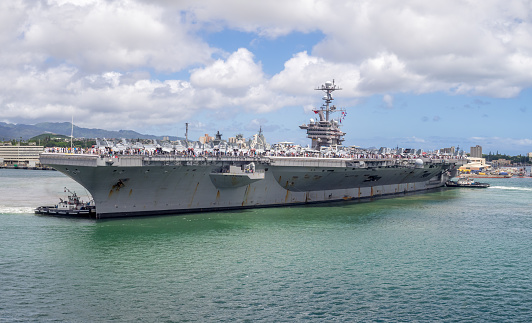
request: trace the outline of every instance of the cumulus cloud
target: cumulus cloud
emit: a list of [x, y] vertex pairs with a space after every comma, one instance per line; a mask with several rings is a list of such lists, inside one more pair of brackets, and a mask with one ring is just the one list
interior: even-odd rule
[[[168, 116], [176, 116], [189, 117], [194, 110], [183, 108], [191, 106], [194, 99], [195, 92], [187, 82], [139, 80], [133, 83], [121, 83], [121, 74], [113, 73], [107, 73], [77, 78], [74, 71], [51, 70], [43, 74], [35, 73], [15, 80], [14, 86], [10, 88], [12, 95], [2, 111], [2, 117], [9, 120], [15, 120], [23, 118], [37, 122], [42, 121], [63, 121], [74, 115], [77, 124], [83, 126], [96, 126], [111, 129], [133, 128], [141, 125], [166, 123]], [[29, 99], [23, 97], [24, 91], [29, 86], [35, 86], [40, 90]], [[51, 84], [47, 88], [42, 84]]]
[[[398, 1], [294, 1], [287, 4], [272, 1], [258, 5], [252, 2], [242, 2], [234, 0], [222, 3], [212, 0], [189, 6], [197, 19], [206, 22], [221, 21], [225, 26], [272, 37], [278, 37], [294, 31], [307, 32], [319, 30], [327, 37], [315, 46], [311, 55], [331, 62], [335, 65], [352, 64], [361, 75], [360, 91], [367, 95], [385, 92], [402, 92], [425, 93], [445, 91], [457, 94], [472, 94], [506, 98], [515, 96], [532, 83], [532, 77], [527, 73], [532, 67], [532, 26], [529, 15], [531, 8], [529, 3], [517, 1], [461, 1], [457, 0], [424, 2], [415, 0]], [[235, 4], [240, 10], [233, 10]]]
[[296, 54], [284, 64], [284, 69], [280, 72], [272, 77], [270, 81], [270, 87], [275, 90], [281, 90], [296, 95], [301, 94], [308, 95], [308, 89], [319, 86], [326, 81], [334, 79], [337, 83], [342, 85], [343, 91], [336, 95], [351, 96], [357, 96], [361, 94], [358, 90], [360, 79], [360, 74], [359, 69], [356, 65], [347, 63], [337, 64], [319, 57], [313, 56], [304, 51]]
[[[327, 2], [319, 1], [293, 0], [295, 1], [273, 0], [260, 2], [252, 1], [230, 0], [222, 1], [212, 0], [198, 1], [190, 0], [181, 6], [187, 8], [196, 21], [210, 23], [216, 22], [221, 23], [226, 27], [253, 33], [270, 38], [274, 38], [288, 34], [294, 31], [308, 32], [317, 30], [320, 28], [315, 24], [326, 16], [330, 16], [334, 12], [332, 7]], [[158, 2], [167, 2], [164, 0], [159, 0]]]
[[[415, 86], [423, 84], [423, 75], [417, 75], [408, 70], [406, 63], [400, 60], [395, 54], [387, 53], [380, 53], [375, 57], [370, 58], [361, 63], [361, 90], [370, 95], [375, 93], [390, 92], [398, 92], [414, 90]], [[414, 92], [420, 92], [419, 87]]]
[[253, 54], [248, 50], [244, 48], [240, 48], [229, 56], [225, 61], [220, 59], [205, 67], [193, 70], [190, 77], [191, 83], [195, 86], [202, 88], [233, 89], [240, 90], [248, 88], [265, 82], [263, 71], [260, 63], [255, 63], [253, 59]]
[[[1, 4], [2, 20], [2, 34], [0, 41], [8, 42], [9, 50], [0, 56], [9, 60], [1, 60], [5, 63], [28, 63], [44, 65], [54, 62], [63, 62], [77, 66], [83, 71], [103, 71], [112, 69], [123, 70], [148, 66], [157, 70], [176, 71], [196, 63], [207, 63], [214, 51], [204, 42], [191, 34], [191, 27], [177, 19], [167, 17], [163, 7], [128, 0], [114, 1], [95, 0], [89, 1], [51, 1], [47, 4], [40, 2], [19, 0], [14, 2], [6, 1]], [[13, 55], [16, 51], [24, 54], [20, 56]]]
[[[250, 2], [238, 3], [239, 10], [234, 10], [226, 2], [208, 1], [189, 7], [200, 21], [221, 21], [232, 28], [278, 37], [294, 31], [306, 32], [319, 30], [327, 37], [313, 48], [312, 57], [329, 62], [340, 69], [346, 64], [351, 66], [350, 70], [360, 75], [356, 92], [365, 95], [387, 92], [402, 92], [425, 93], [445, 91], [457, 94], [470, 94], [506, 98], [515, 96], [532, 83], [532, 79], [526, 71], [532, 69], [532, 28], [528, 13], [532, 10], [527, 2], [479, 1], [462, 2], [457, 0], [432, 2], [408, 1], [372, 1], [361, 0], [344, 2], [300, 1], [289, 2], [298, 10], [291, 10], [275, 1], [257, 6]], [[295, 58], [286, 64], [284, 74], [294, 70], [288, 63], [296, 63]], [[308, 73], [312, 65], [302, 65]]]
[[[531, 67], [530, 57], [532, 53], [530, 45], [531, 28], [529, 16], [530, 5], [525, 2], [513, 2], [507, 7], [508, 2], [488, 1], [444, 1], [436, 2], [402, 1], [401, 3], [356, 1], [350, 7], [340, 11], [340, 16], [322, 29], [329, 37], [315, 47], [314, 54], [337, 61], [355, 61], [363, 65], [388, 67], [385, 74], [391, 76], [392, 82], [402, 75], [408, 75], [405, 80], [415, 79], [408, 84], [395, 83], [394, 89], [400, 91], [427, 92], [457, 89], [457, 93], [468, 93], [502, 97], [513, 97], [525, 86], [530, 83], [530, 78], [523, 73]], [[517, 80], [524, 77], [529, 79], [524, 83]], [[382, 68], [373, 71], [381, 72]], [[378, 73], [370, 73], [376, 77]]]

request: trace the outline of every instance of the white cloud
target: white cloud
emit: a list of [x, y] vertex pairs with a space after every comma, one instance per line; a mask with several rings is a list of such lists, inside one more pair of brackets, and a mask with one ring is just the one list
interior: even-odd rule
[[420, 89], [415, 87], [423, 84], [424, 76], [414, 74], [407, 68], [406, 63], [401, 61], [395, 54], [384, 53], [380, 53], [375, 57], [370, 58], [361, 63], [361, 90], [370, 95], [375, 93], [411, 91], [418, 92]]
[[470, 137], [469, 141], [482, 146], [491, 148], [496, 147], [518, 147], [523, 150], [529, 149], [527, 150], [532, 152], [532, 139], [528, 138], [519, 138], [497, 137]]
[[531, 5], [526, 1], [473, 0], [465, 2], [460, 0], [430, 1], [409, 0], [405, 1], [293, 1], [286, 4], [274, 1], [260, 3], [236, 1], [221, 2], [212, 0], [188, 5], [198, 20], [207, 23], [219, 22], [225, 26], [272, 37], [278, 37], [294, 31], [307, 32], [318, 30], [325, 34], [325, 39], [315, 46], [310, 56], [325, 60], [336, 66], [353, 65], [361, 75], [360, 91], [367, 95], [386, 92], [402, 92], [425, 93], [444, 91], [459, 94], [485, 95], [495, 97], [514, 97], [524, 88], [532, 85], [532, 76], [528, 73], [532, 68], [532, 23], [530, 19]]
[[404, 140], [411, 143], [425, 143], [426, 141], [425, 139], [414, 137], [416, 136], [411, 136], [413, 137], [407, 138]]
[[393, 108], [393, 97], [390, 95], [389, 94], [385, 94], [383, 97], [383, 101], [386, 105], [389, 108]]
[[[23, 1], [2, 3], [0, 12], [9, 12], [9, 17], [0, 24], [11, 31], [1, 33], [0, 40], [9, 41], [9, 50], [0, 56], [10, 59], [2, 61], [10, 64], [17, 63], [48, 64], [47, 60], [51, 59], [56, 62], [65, 62], [79, 67], [81, 72], [88, 71], [103, 71], [113, 69], [119, 70], [150, 67], [156, 70], [177, 71], [196, 63], [207, 63], [215, 50], [211, 48], [199, 38], [193, 36], [191, 32], [194, 28], [174, 17], [167, 17], [164, 8], [131, 0], [110, 1], [94, 0], [92, 1], [50, 1], [47, 5], [41, 2]], [[14, 53], [24, 53], [18, 58]]]
[[[140, 79], [134, 82], [128, 81], [128, 76], [115, 73], [92, 74], [85, 77], [79, 77], [77, 70], [62, 66], [44, 72], [30, 71], [26, 74], [13, 79], [11, 84], [4, 83], [4, 92], [10, 96], [3, 95], [1, 99], [2, 109], [2, 118], [6, 120], [23, 120], [36, 122], [47, 121], [66, 121], [73, 114], [77, 125], [91, 127], [98, 127], [109, 129], [139, 128], [149, 125], [167, 123], [169, 117], [174, 118], [178, 121], [191, 116], [199, 108], [193, 103], [196, 91], [192, 88], [188, 82], [170, 81], [155, 81], [144, 79]], [[31, 89], [32, 96], [25, 97], [27, 90]], [[123, 77], [128, 82], [122, 82]]]
[[336, 83], [342, 85], [343, 91], [338, 95], [356, 96], [360, 94], [357, 89], [359, 84], [360, 74], [357, 65], [345, 63], [338, 64], [326, 60], [322, 58], [309, 55], [307, 52], [299, 52], [284, 64], [284, 70], [272, 77], [270, 83], [270, 87], [275, 90], [280, 90], [288, 93], [308, 95], [309, 88], [316, 87], [327, 81], [334, 79]]
[[253, 61], [253, 54], [247, 49], [241, 48], [229, 56], [225, 61], [220, 59], [205, 67], [193, 70], [190, 77], [191, 83], [195, 86], [202, 88], [233, 89], [242, 90], [261, 83], [265, 81], [261, 65]]
[[[312, 1], [302, 0], [286, 1], [282, 0], [258, 1], [225, 0], [227, 1], [210, 0], [200, 1], [189, 0], [187, 4], [181, 6], [187, 8], [193, 14], [195, 21], [207, 23], [220, 23], [230, 28], [249, 32], [253, 32], [266, 37], [273, 38], [285, 35], [295, 30], [305, 32], [313, 31], [320, 29], [316, 23], [325, 16], [331, 16], [334, 10], [327, 1]], [[166, 0], [162, 0], [161, 2], [166, 3]]]

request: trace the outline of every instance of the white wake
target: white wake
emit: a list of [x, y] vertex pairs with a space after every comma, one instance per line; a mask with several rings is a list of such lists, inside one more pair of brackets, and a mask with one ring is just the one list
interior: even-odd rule
[[526, 187], [521, 187], [503, 186], [491, 186], [490, 188], [496, 189], [507, 190], [524, 191], [532, 191], [532, 188]]

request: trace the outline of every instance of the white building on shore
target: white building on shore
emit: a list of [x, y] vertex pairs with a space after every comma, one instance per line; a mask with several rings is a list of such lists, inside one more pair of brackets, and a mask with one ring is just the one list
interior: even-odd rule
[[470, 157], [468, 158], [469, 162], [469, 163], [463, 165], [458, 169], [462, 172], [468, 173], [472, 171], [483, 171], [491, 168], [491, 165], [486, 164], [486, 162], [485, 158]]
[[44, 146], [25, 146], [15, 145], [17, 146], [9, 145], [0, 145], [0, 164], [3, 166], [19, 166], [36, 167], [39, 162], [39, 154], [44, 151]]

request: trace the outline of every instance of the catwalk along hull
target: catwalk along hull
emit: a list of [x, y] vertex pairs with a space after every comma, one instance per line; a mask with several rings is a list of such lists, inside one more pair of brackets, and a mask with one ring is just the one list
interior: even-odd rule
[[[290, 205], [359, 199], [426, 190], [444, 186], [460, 164], [460, 160], [417, 160], [384, 159], [376, 160], [360, 159], [285, 157], [215, 157], [121, 156], [113, 158], [88, 155], [45, 153], [41, 155], [41, 163], [51, 166], [70, 177], [88, 190], [96, 203], [96, 218], [180, 213], [187, 212]], [[242, 171], [253, 163], [254, 171]], [[229, 166], [239, 171], [226, 171]]]

